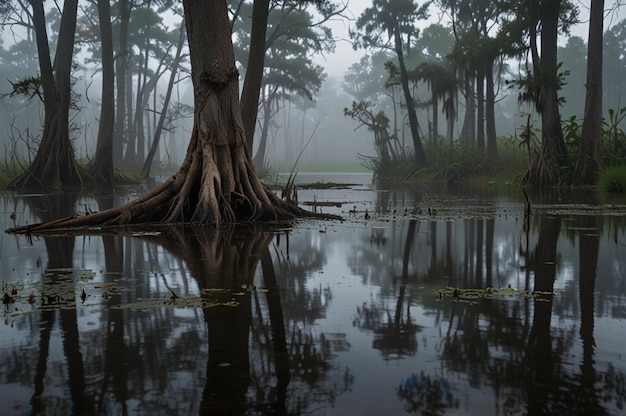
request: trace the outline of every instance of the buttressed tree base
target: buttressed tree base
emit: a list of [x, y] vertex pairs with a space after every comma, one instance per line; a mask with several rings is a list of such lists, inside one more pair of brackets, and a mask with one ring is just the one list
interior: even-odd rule
[[177, 173], [139, 198], [124, 205], [88, 215], [65, 218], [41, 224], [27, 226], [6, 230], [13, 233], [42, 233], [63, 229], [87, 227], [96, 228], [145, 224], [214, 224], [253, 221], [267, 221], [288, 220], [300, 216], [319, 216], [278, 197], [259, 180], [246, 145], [246, 139], [241, 117], [239, 98], [238, 73], [235, 64], [226, 1], [184, 0], [187, 33], [192, 67], [192, 79], [194, 90], [194, 126], [185, 159]]

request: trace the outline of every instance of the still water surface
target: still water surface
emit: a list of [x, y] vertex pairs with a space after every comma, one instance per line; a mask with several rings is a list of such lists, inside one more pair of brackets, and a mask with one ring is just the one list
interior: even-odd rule
[[[623, 415], [626, 392], [626, 213], [619, 205], [609, 212], [593, 205], [571, 204], [561, 195], [558, 204], [536, 204], [525, 221], [523, 198], [374, 190], [367, 175], [334, 177], [332, 181], [356, 184], [343, 189], [299, 191], [300, 202], [339, 202], [343, 205], [315, 208], [343, 215], [345, 222], [300, 222], [288, 228], [173, 228], [115, 235], [61, 236], [29, 239], [4, 233], [0, 238], [0, 269], [4, 295], [0, 326], [0, 414], [185, 415], [189, 414], [398, 415], [404, 414], [445, 415]], [[46, 220], [73, 212], [102, 209], [123, 199], [3, 194], [2, 228]]]

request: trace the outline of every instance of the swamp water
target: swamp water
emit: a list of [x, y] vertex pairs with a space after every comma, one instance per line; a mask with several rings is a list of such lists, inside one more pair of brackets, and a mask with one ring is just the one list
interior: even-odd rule
[[[368, 186], [369, 176], [333, 176], [332, 181], [358, 185], [325, 190], [300, 190], [298, 199], [309, 208], [342, 215], [346, 221], [300, 221], [289, 228], [239, 227], [150, 229], [115, 235], [53, 236], [29, 239], [4, 233], [0, 238], [0, 269], [4, 295], [0, 323], [0, 415], [43, 414], [163, 415], [216, 414], [399, 415], [404, 414], [449, 415], [626, 415], [626, 207], [570, 204], [565, 197], [555, 203], [533, 204], [530, 217], [525, 218], [523, 198], [377, 191]], [[39, 195], [20, 197], [4, 193], [0, 218], [2, 228], [47, 220], [74, 212], [102, 209], [112, 201]]]

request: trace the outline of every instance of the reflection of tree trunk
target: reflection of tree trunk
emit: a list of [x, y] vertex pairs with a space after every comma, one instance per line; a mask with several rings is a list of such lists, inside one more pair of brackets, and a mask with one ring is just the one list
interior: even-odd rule
[[495, 218], [490, 218], [486, 220], [486, 230], [485, 253], [486, 281], [486, 287], [493, 287], [493, 247], [495, 227]]
[[246, 407], [246, 395], [250, 382], [250, 373], [248, 341], [251, 319], [251, 309], [250, 294], [248, 293], [238, 298], [240, 305], [236, 307], [219, 306], [204, 309], [204, 314], [208, 329], [209, 345], [206, 380], [200, 411], [201, 415], [226, 414], [244, 414]]
[[479, 288], [483, 287], [483, 237], [484, 233], [483, 220], [481, 219], [476, 219], [476, 257], [475, 282], [474, 287]]
[[429, 233], [430, 237], [431, 250], [430, 271], [437, 274], [437, 221], [430, 221], [429, 226], [430, 224], [430, 229]]
[[[544, 414], [548, 406], [550, 390], [544, 386], [553, 386], [555, 359], [552, 350], [552, 341], [550, 329], [553, 299], [548, 295], [549, 302], [534, 301], [534, 313], [531, 332], [528, 338], [526, 364], [529, 371], [527, 396], [528, 404], [528, 414]], [[557, 244], [560, 228], [560, 218], [550, 218], [542, 217], [540, 221], [538, 243], [535, 252], [536, 259], [535, 268], [535, 291], [552, 292], [556, 273]]]
[[[60, 312], [61, 318], [61, 328], [63, 336], [63, 348], [67, 363], [69, 380], [68, 385], [74, 410], [78, 414], [88, 414], [93, 411], [85, 395], [85, 379], [82, 355], [80, 350], [76, 308], [62, 308]], [[75, 241], [75, 237], [44, 237], [48, 259], [47, 271], [42, 293], [45, 303], [57, 302], [57, 300], [46, 296], [46, 286], [54, 284], [67, 273], [58, 270], [73, 268], [73, 254]], [[48, 195], [29, 197], [26, 201], [34, 213], [44, 221], [48, 221], [59, 216], [66, 216], [73, 212], [76, 199], [76, 195], [68, 194], [48, 194]], [[38, 399], [43, 392], [43, 385], [46, 369], [46, 363], [48, 354], [50, 333], [55, 311], [43, 311], [41, 321], [47, 321], [46, 325], [40, 340], [40, 352], [35, 379], [35, 392], [33, 397]], [[39, 401], [37, 404], [33, 404], [34, 408], [40, 405]]]
[[288, 352], [286, 340], [286, 333], [280, 294], [275, 272], [269, 249], [265, 248], [261, 257], [261, 262], [264, 280], [267, 291], [267, 296], [268, 310], [272, 332], [275, 366], [277, 381], [276, 410], [285, 411], [285, 404], [287, 389], [290, 379]]
[[408, 278], [408, 265], [417, 225], [417, 220], [410, 220], [407, 233], [403, 258], [403, 264], [401, 282], [395, 314], [394, 325], [396, 331], [401, 331], [401, 319], [402, 309]]
[[[112, 385], [114, 394], [117, 401], [121, 406], [123, 415], [128, 414], [127, 402], [128, 368], [128, 359], [124, 334], [125, 325], [124, 318], [124, 310], [113, 307], [121, 304], [121, 295], [118, 296], [112, 296], [109, 301], [106, 344], [105, 347], [104, 381], [103, 394], [107, 390], [106, 386], [109, 381], [109, 371], [112, 378]], [[115, 236], [102, 236], [103, 242], [107, 276], [116, 276], [123, 271], [123, 257], [122, 253], [123, 241], [121, 237]]]
[[579, 294], [581, 317], [580, 335], [583, 347], [583, 359], [581, 365], [581, 379], [580, 383], [581, 393], [577, 396], [580, 400], [579, 409], [583, 410], [582, 413], [597, 415], [606, 414], [606, 410], [599, 404], [598, 390], [594, 387], [597, 377], [594, 365], [595, 342], [594, 337], [594, 298], [597, 262], [599, 249], [598, 220], [596, 216], [582, 216], [578, 222], [580, 228], [579, 235]]
[[50, 336], [53, 325], [54, 324], [55, 312], [51, 310], [41, 311], [39, 327], [40, 331], [39, 352], [34, 381], [34, 392], [31, 400], [32, 408], [32, 414], [36, 415], [41, 414], [46, 414], [44, 405], [41, 400], [41, 396], [44, 391], [44, 380], [47, 368], [47, 361], [49, 353]]
[[[128, 358], [124, 336], [125, 325], [124, 318], [124, 310], [113, 307], [121, 304], [122, 296], [111, 296], [108, 302], [108, 315], [104, 357], [104, 371], [102, 391], [100, 395], [101, 400], [105, 400], [109, 381], [111, 382], [116, 401], [121, 405], [122, 415], [128, 415]], [[119, 236], [102, 235], [105, 260], [105, 266], [107, 282], [123, 273], [124, 262], [123, 247], [123, 238]], [[98, 210], [104, 210], [114, 205], [113, 198], [105, 197], [98, 197]]]
[[236, 296], [237, 306], [216, 306], [203, 309], [208, 329], [209, 354], [207, 364], [207, 377], [200, 409], [201, 414], [244, 414], [246, 407], [246, 395], [250, 383], [249, 336], [252, 317], [251, 295], [242, 286], [248, 287], [252, 282], [258, 262], [273, 237], [271, 233], [246, 233], [244, 239], [235, 229], [207, 227], [195, 227], [191, 229], [171, 228], [159, 236], [145, 238], [156, 241], [169, 251], [186, 262], [200, 289], [223, 289], [224, 291], [213, 292], [202, 296], [209, 300], [224, 303], [233, 300], [233, 292], [245, 292], [240, 296]]
[[[84, 364], [79, 342], [79, 333], [77, 325], [77, 314], [76, 307], [61, 308], [60, 312], [61, 318], [61, 326], [64, 354], [66, 358], [68, 371], [68, 385], [72, 407], [76, 414], [90, 414], [93, 410], [88, 399], [85, 394], [86, 385], [85, 381]], [[60, 277], [66, 278], [65, 273], [57, 270], [73, 269], [73, 256], [75, 237], [46, 237], [45, 241], [48, 257], [46, 279], [52, 280], [44, 284], [44, 293], [46, 284], [54, 285]]]
[[[92, 414], [93, 410], [89, 399], [85, 394], [86, 385], [83, 358], [79, 342], [79, 333], [77, 325], [77, 313], [76, 308], [60, 310], [63, 339], [63, 348], [65, 356], [67, 360], [69, 381], [68, 381], [70, 393], [74, 411], [78, 415], [83, 414], [87, 415]], [[71, 238], [69, 257], [71, 258], [73, 253], [74, 238]]]
[[464, 255], [464, 268], [463, 283], [466, 288], [469, 283], [471, 277], [471, 273], [473, 269], [475, 249], [475, 221], [471, 219], [467, 219], [464, 221], [465, 229], [465, 242], [466, 240]]
[[453, 266], [452, 253], [452, 222], [447, 220], [446, 225], [446, 262], [445, 260], [446, 268], [446, 275], [452, 277]]

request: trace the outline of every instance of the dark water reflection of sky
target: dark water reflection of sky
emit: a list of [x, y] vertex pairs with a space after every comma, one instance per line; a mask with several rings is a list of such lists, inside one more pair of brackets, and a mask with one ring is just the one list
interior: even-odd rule
[[[320, 208], [346, 217], [344, 222], [302, 221], [288, 229], [169, 229], [132, 236], [82, 236], [27, 239], [3, 233], [0, 240], [0, 277], [11, 300], [3, 305], [0, 326], [0, 414], [313, 414], [318, 415], [481, 414], [626, 414], [626, 252], [625, 217], [619, 209], [602, 216], [593, 205], [570, 204], [562, 195], [558, 205], [538, 204], [525, 224], [522, 199], [515, 195], [504, 197], [374, 190], [362, 176], [339, 175], [332, 181], [360, 184], [352, 189], [300, 190], [299, 201], [343, 201], [343, 206]], [[5, 193], [1, 218], [3, 228], [60, 216], [64, 204], [79, 213], [102, 208], [113, 201], [86, 198], [16, 197]]]

